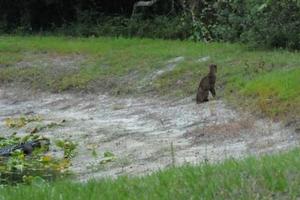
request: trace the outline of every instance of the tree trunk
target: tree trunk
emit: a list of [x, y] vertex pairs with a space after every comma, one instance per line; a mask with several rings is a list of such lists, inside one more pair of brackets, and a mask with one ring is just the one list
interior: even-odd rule
[[155, 3], [159, 1], [160, 0], [152, 0], [150, 1], [139, 1], [134, 4], [132, 13], [132, 17], [134, 16], [137, 8], [140, 7], [150, 7], [155, 4]]

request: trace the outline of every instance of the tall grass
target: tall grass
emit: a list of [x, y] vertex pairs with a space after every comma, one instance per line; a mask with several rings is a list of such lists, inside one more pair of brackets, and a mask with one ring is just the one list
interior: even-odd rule
[[289, 152], [276, 155], [271, 155], [258, 158], [251, 157], [240, 161], [229, 159], [223, 163], [215, 164], [204, 164], [197, 166], [187, 166], [176, 168], [172, 168], [143, 177], [120, 177], [116, 179], [105, 179], [86, 183], [58, 182], [49, 184], [39, 182], [30, 186], [22, 185], [15, 187], [4, 187], [0, 188], [0, 199], [12, 200], [59, 199], [69, 200], [90, 199], [88, 200], [98, 199], [199, 199], [297, 199], [300, 194], [299, 188], [300, 184], [300, 165], [299, 148]]

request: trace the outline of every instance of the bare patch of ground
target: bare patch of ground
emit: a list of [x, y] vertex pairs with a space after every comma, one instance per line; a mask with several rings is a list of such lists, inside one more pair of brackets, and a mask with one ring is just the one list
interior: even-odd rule
[[[20, 90], [1, 88], [0, 93], [0, 134], [8, 134], [12, 132], [3, 125], [4, 118], [28, 114], [41, 115], [45, 123], [66, 121], [63, 125], [41, 130], [41, 134], [48, 136], [54, 140], [58, 138], [70, 138], [78, 143], [77, 155], [73, 161], [72, 169], [78, 176], [80, 180], [110, 176], [115, 177], [119, 175], [142, 175], [173, 165], [181, 165], [187, 163], [196, 164], [204, 161], [215, 162], [231, 157], [240, 158], [249, 155], [257, 155], [263, 153], [271, 153], [291, 148], [298, 145], [298, 136], [293, 130], [284, 127], [279, 123], [274, 123], [265, 119], [257, 119], [248, 114], [243, 114], [229, 107], [221, 99], [198, 105], [192, 101], [192, 97], [174, 101], [155, 98], [120, 98], [104, 95], [58, 94], [41, 93], [35, 94]], [[116, 157], [114, 161], [103, 162], [105, 152], [112, 152]], [[29, 125], [18, 131], [20, 135], [25, 132], [33, 125]]]
[[172, 71], [177, 67], [179, 63], [185, 60], [186, 59], [182, 56], [178, 56], [180, 57], [176, 57], [169, 60], [165, 63], [167, 65], [164, 68], [157, 70], [154, 71], [143, 78], [140, 82], [138, 87], [139, 89], [146, 86], [146, 84], [152, 84], [152, 81], [163, 75], [168, 72]]
[[51, 54], [46, 52], [45, 53], [39, 52], [37, 53], [24, 53], [23, 55], [23, 59], [15, 64], [14, 66], [17, 67], [21, 68], [32, 67], [38, 67], [56, 69], [54, 70], [66, 68], [71, 69], [78, 69], [81, 63], [82, 65], [87, 57], [80, 54], [71, 54], [63, 55], [52, 53]]

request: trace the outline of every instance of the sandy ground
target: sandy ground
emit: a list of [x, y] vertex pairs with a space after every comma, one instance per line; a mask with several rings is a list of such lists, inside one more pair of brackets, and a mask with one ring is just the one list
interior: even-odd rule
[[[70, 139], [78, 143], [77, 154], [73, 160], [71, 169], [75, 172], [80, 180], [87, 180], [91, 178], [98, 178], [107, 176], [114, 177], [121, 175], [143, 175], [173, 165], [179, 166], [186, 163], [197, 164], [205, 161], [212, 162], [220, 161], [230, 157], [239, 158], [249, 155], [258, 155], [264, 153], [271, 153], [292, 148], [299, 144], [297, 135], [293, 130], [285, 127], [279, 123], [274, 123], [265, 119], [258, 119], [248, 114], [243, 114], [229, 107], [221, 100], [214, 100], [197, 106], [192, 97], [173, 101], [154, 98], [120, 98], [103, 95], [32, 93], [27, 91], [1, 88], [0, 93], [0, 134], [11, 133], [16, 130], [10, 130], [6, 128], [3, 122], [6, 117], [16, 117], [22, 114], [39, 115], [44, 119], [41, 123], [47, 124], [54, 122], [67, 121], [59, 126], [42, 130], [40, 134], [50, 137], [53, 141], [58, 138], [65, 139]], [[102, 164], [103, 153], [107, 151], [112, 152], [117, 158], [113, 161]], [[22, 134], [34, 127], [34, 123], [18, 130], [18, 134]]]
[[[19, 135], [30, 132], [34, 127], [56, 123], [59, 125], [44, 129], [39, 133], [51, 138], [52, 143], [58, 139], [69, 139], [78, 143], [77, 153], [72, 162], [71, 170], [83, 181], [93, 178], [99, 178], [108, 176], [113, 177], [120, 175], [142, 175], [171, 166], [177, 166], [188, 163], [193, 164], [198, 164], [202, 162], [218, 162], [230, 157], [239, 158], [249, 155], [259, 155], [263, 153], [271, 153], [289, 149], [299, 144], [297, 133], [279, 123], [274, 123], [266, 119], [258, 119], [248, 114], [244, 114], [229, 107], [221, 100], [214, 100], [197, 106], [191, 97], [178, 100], [164, 100], [156, 97], [148, 98], [143, 97], [135, 98], [112, 97], [107, 95], [67, 94], [53, 94], [40, 92], [35, 94], [31, 91], [0, 87], [0, 134], [10, 134], [17, 131]], [[40, 54], [34, 55], [28, 54], [28, 58], [16, 65], [17, 67], [40, 66], [45, 67], [51, 73], [59, 73], [63, 70], [77, 69], [85, 61], [83, 56], [67, 56], [63, 57], [56, 55]], [[12, 130], [7, 128], [4, 123], [6, 117], [17, 117], [21, 115], [38, 115], [42, 117], [43, 121], [31, 123], [19, 130]], [[140, 83], [142, 88], [145, 82], [149, 82], [161, 75], [176, 68], [177, 64], [184, 60], [184, 57], [177, 57], [167, 61], [165, 67], [146, 76]], [[105, 163], [104, 152], [111, 152], [116, 156], [115, 160]], [[198, 59], [202, 62], [209, 60], [209, 56]], [[58, 154], [55, 147], [51, 147], [51, 153]], [[61, 123], [64, 119], [67, 122]]]

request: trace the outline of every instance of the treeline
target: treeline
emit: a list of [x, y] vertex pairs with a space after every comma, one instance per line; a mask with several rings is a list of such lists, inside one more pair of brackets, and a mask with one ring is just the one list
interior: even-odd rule
[[218, 41], [243, 42], [262, 47], [273, 48], [277, 48], [300, 49], [300, 0], [145, 0], [148, 6], [139, 6], [139, 0], [17, 0], [0, 0], [0, 33], [29, 34], [39, 33], [44, 34], [59, 34], [75, 36], [112, 36], [135, 37], [144, 37], [170, 39], [187, 39], [197, 41]]

